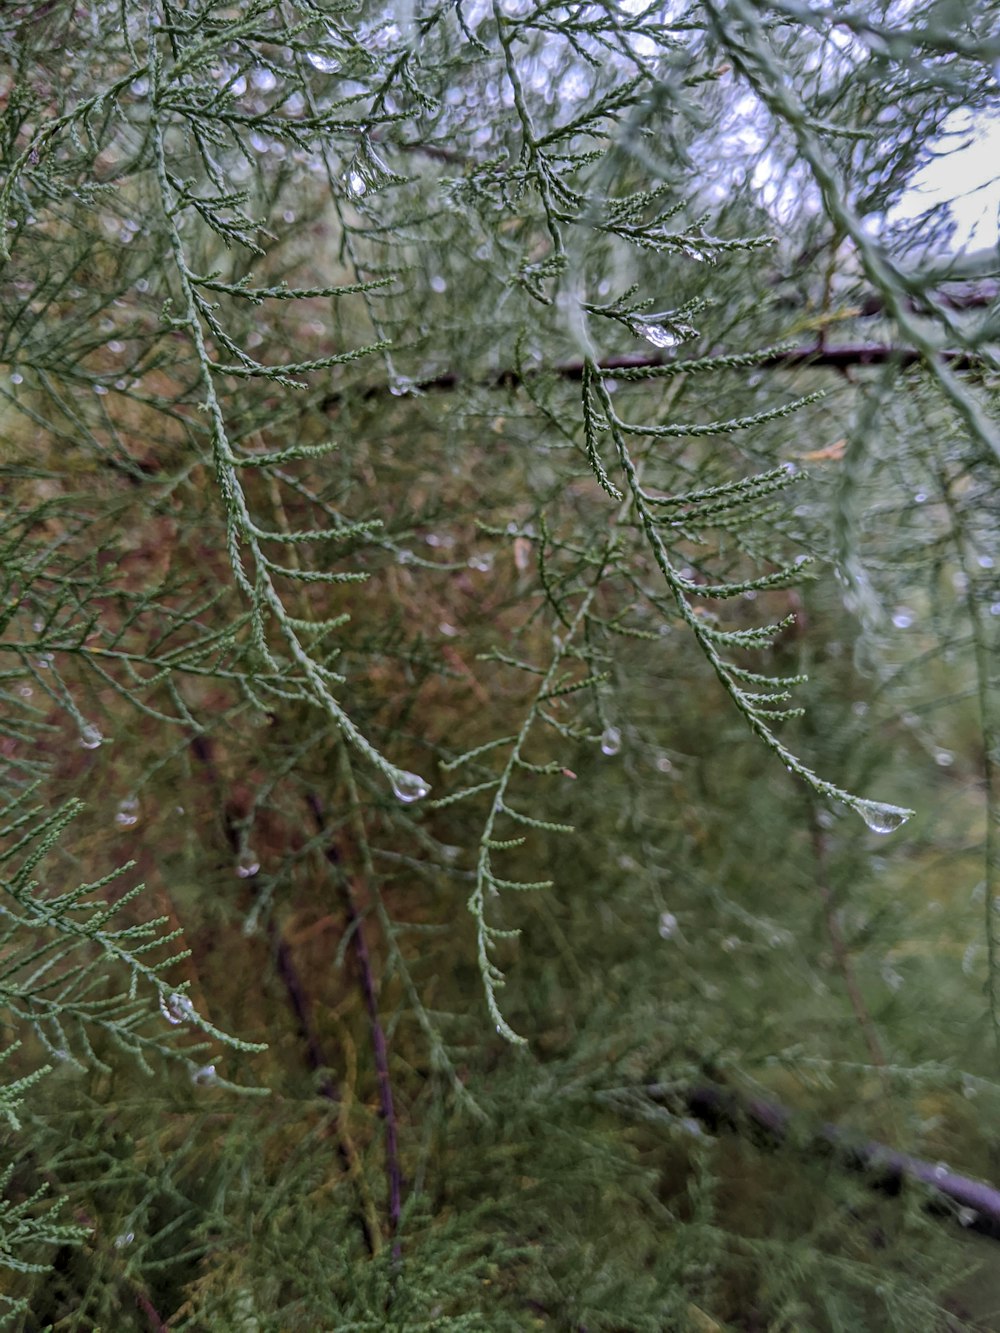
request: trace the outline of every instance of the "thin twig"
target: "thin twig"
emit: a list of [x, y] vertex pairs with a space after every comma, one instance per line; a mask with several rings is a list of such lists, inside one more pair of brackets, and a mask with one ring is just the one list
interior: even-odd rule
[[[344, 875], [339, 853], [335, 845], [328, 842], [323, 855], [333, 868], [343, 896], [348, 918], [348, 928], [359, 967], [361, 983], [369, 1019], [379, 1093], [380, 1112], [385, 1125], [385, 1151], [389, 1206], [389, 1236], [397, 1235], [401, 1212], [402, 1180], [398, 1151], [398, 1131], [388, 1057], [388, 1046], [379, 1014], [375, 982], [363, 919], [357, 908], [351, 883]], [[323, 830], [325, 823], [321, 804], [315, 793], [308, 793], [307, 800], [319, 831]]]
[[[374, 1206], [366, 1188], [359, 1157], [342, 1113], [342, 1101], [313, 1022], [308, 995], [295, 964], [291, 947], [285, 939], [272, 915], [268, 913], [267, 932], [277, 971], [295, 1019], [298, 1034], [305, 1047], [307, 1065], [311, 1073], [320, 1075], [317, 1092], [324, 1099], [337, 1107], [337, 1153], [342, 1166], [358, 1188], [361, 1206], [360, 1221], [367, 1249], [374, 1258], [383, 1246]], [[220, 774], [215, 764], [212, 743], [206, 735], [193, 737], [191, 748], [213, 786], [221, 786]], [[231, 819], [225, 818], [226, 835], [234, 854], [239, 848], [238, 833]]]

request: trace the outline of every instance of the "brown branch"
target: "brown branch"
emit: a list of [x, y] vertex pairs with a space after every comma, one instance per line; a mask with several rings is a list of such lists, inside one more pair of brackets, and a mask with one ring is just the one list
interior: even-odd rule
[[[1000, 1240], [1000, 1188], [956, 1173], [944, 1166], [898, 1151], [876, 1141], [855, 1141], [834, 1125], [823, 1124], [810, 1136], [809, 1148], [833, 1153], [843, 1166], [870, 1176], [872, 1187], [897, 1194], [906, 1181], [917, 1181], [941, 1198], [929, 1206], [956, 1217], [963, 1226], [995, 1240]], [[780, 1104], [760, 1099], [744, 1099], [722, 1087], [709, 1085], [692, 1089], [682, 1096], [688, 1112], [714, 1130], [725, 1128], [740, 1131], [752, 1126], [766, 1141], [777, 1146], [791, 1138], [793, 1114]], [[668, 1102], [674, 1096], [669, 1090], [652, 1087], [650, 1093]]]
[[[312, 1018], [308, 995], [295, 964], [291, 947], [282, 934], [273, 916], [268, 914], [267, 933], [274, 957], [276, 969], [295, 1019], [297, 1032], [305, 1048], [307, 1066], [311, 1073], [321, 1075], [318, 1085], [319, 1096], [342, 1109], [340, 1092], [333, 1078]], [[365, 1187], [358, 1154], [342, 1116], [338, 1114], [337, 1154], [344, 1170], [358, 1186], [361, 1202], [360, 1222], [369, 1253], [373, 1256], [379, 1255], [382, 1244], [376, 1217]], [[221, 786], [221, 778], [215, 763], [211, 741], [203, 734], [192, 738], [191, 749], [203, 768], [210, 783], [217, 788]], [[239, 838], [231, 816], [228, 811], [224, 820], [227, 839], [234, 853], [238, 852]], [[255, 875], [248, 878], [251, 884]]]
[[[324, 850], [324, 856], [335, 872], [335, 877], [340, 885], [348, 917], [348, 928], [358, 963], [362, 989], [368, 1014], [379, 1093], [380, 1113], [385, 1125], [386, 1172], [389, 1201], [389, 1232], [392, 1237], [397, 1234], [401, 1212], [402, 1180], [398, 1151], [398, 1130], [388, 1056], [388, 1046], [379, 1015], [377, 993], [363, 919], [357, 908], [351, 884], [344, 876], [337, 847], [330, 842]], [[321, 803], [315, 793], [308, 793], [307, 800], [318, 830], [322, 832], [325, 825]]]
[[[904, 370], [921, 362], [923, 354], [916, 349], [885, 344], [858, 343], [826, 346], [810, 346], [778, 350], [753, 362], [753, 369], [826, 369], [842, 371], [857, 367], [875, 367], [893, 364]], [[477, 388], [514, 390], [545, 376], [554, 376], [570, 382], [580, 382], [584, 372], [584, 362], [575, 360], [543, 370], [535, 369], [523, 372], [511, 367], [474, 379], [468, 379], [451, 370], [413, 380], [413, 392], [420, 394], [452, 392], [467, 384]], [[653, 370], [673, 363], [677, 359], [660, 353], [622, 355], [603, 359], [597, 364], [605, 370]], [[966, 371], [983, 368], [985, 361], [981, 355], [967, 350], [942, 349], [938, 355], [955, 370]], [[360, 389], [359, 394], [363, 401], [380, 400], [389, 397], [389, 385], [379, 384]], [[351, 393], [338, 390], [327, 394], [320, 401], [320, 409], [327, 412], [335, 410]], [[718, 369], [746, 370], [745, 364]]]
[[812, 808], [810, 812], [810, 835], [817, 871], [816, 884], [823, 907], [825, 925], [836, 965], [841, 977], [873, 1063], [879, 1068], [884, 1079], [887, 1061], [873, 1020], [857, 980], [827, 877], [827, 855], [826, 838], [818, 822], [816, 810]]

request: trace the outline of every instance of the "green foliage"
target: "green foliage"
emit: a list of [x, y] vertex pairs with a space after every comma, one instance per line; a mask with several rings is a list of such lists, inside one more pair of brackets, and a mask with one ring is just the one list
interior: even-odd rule
[[[873, 1138], [995, 1178], [996, 1049], [1000, 1031], [1000, 717], [997, 712], [996, 254], [956, 258], [945, 209], [894, 220], [940, 137], [995, 110], [996, 9], [928, 3], [861, 11], [790, 4], [369, 4], [55, 1], [0, 12], [1, 157], [0, 534], [0, 982], [8, 1168], [0, 1183], [0, 1294], [22, 1328], [915, 1329], [985, 1327], [998, 1293], [962, 1286], [979, 1262], [963, 1231], [928, 1216], [923, 1186], [888, 1199], [848, 1170], [851, 1143]], [[821, 1158], [799, 1121], [771, 1144], [693, 1118], [696, 1089], [719, 1086], [835, 1123], [842, 1154]], [[870, 840], [910, 822], [890, 854]]]

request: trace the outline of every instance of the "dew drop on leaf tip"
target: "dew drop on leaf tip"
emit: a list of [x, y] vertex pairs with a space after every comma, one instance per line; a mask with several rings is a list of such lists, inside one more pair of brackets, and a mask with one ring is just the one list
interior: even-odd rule
[[424, 798], [430, 792], [430, 784], [418, 774], [406, 771], [397, 771], [392, 779], [392, 789], [396, 799], [405, 804], [411, 804]]
[[238, 857], [235, 868], [236, 875], [241, 878], [251, 878], [259, 872], [260, 864], [256, 854], [248, 848]]
[[130, 796], [123, 799], [119, 804], [115, 817], [115, 824], [123, 828], [134, 826], [139, 820], [139, 802], [137, 796]]
[[604, 730], [601, 737], [601, 750], [604, 755], [609, 756], [617, 755], [621, 751], [622, 739], [620, 728], [609, 725]]
[[159, 997], [159, 1007], [165, 1019], [172, 1025], [177, 1026], [194, 1015], [194, 1007], [188, 996], [175, 992], [166, 997], [161, 993]]
[[913, 810], [873, 801], [857, 801], [851, 806], [864, 820], [870, 830], [878, 834], [888, 834], [895, 831], [911, 818]]
[[641, 323], [636, 325], [636, 332], [655, 347], [662, 349], [671, 349], [677, 347], [681, 341], [680, 337], [662, 325]]

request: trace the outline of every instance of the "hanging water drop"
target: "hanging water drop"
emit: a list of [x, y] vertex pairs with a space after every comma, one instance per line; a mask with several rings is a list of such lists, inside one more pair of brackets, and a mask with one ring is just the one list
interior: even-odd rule
[[678, 920], [674, 913], [668, 912], [662, 912], [659, 918], [658, 928], [658, 932], [661, 938], [666, 939], [670, 939], [675, 935], [678, 925]]
[[166, 1020], [172, 1025], [178, 1025], [194, 1016], [194, 1007], [188, 996], [175, 992], [166, 997], [161, 993], [159, 997], [159, 1004], [161, 1012]]
[[115, 823], [122, 828], [134, 826], [138, 822], [139, 814], [139, 802], [137, 797], [133, 795], [124, 798], [119, 804], [115, 817]]
[[90, 750], [98, 748], [102, 743], [104, 738], [98, 727], [91, 723], [86, 723], [81, 730], [80, 739], [80, 745], [84, 748]]
[[874, 801], [857, 800], [851, 803], [851, 807], [862, 817], [870, 830], [878, 834], [889, 834], [900, 828], [913, 814], [912, 810]]
[[114, 1242], [115, 1248], [123, 1248], [134, 1242], [134, 1232], [128, 1231], [120, 1234], [115, 1238]]
[[663, 325], [657, 324], [637, 323], [634, 330], [654, 346], [663, 349], [672, 349], [679, 345], [682, 340], [678, 335]]
[[192, 1071], [191, 1076], [192, 1082], [197, 1086], [209, 1086], [214, 1085], [217, 1081], [216, 1069], [214, 1064], [207, 1064]]
[[340, 63], [338, 59], [331, 55], [316, 50], [316, 52], [306, 52], [306, 58], [311, 65], [320, 72], [331, 74], [338, 72], [340, 68]]
[[604, 755], [609, 756], [617, 755], [621, 751], [622, 738], [620, 729], [609, 724], [604, 730], [601, 737], [601, 750]]
[[489, 552], [480, 554], [469, 557], [468, 564], [470, 568], [479, 572], [488, 572], [492, 569], [493, 563], [493, 555]]
[[251, 849], [246, 849], [241, 852], [236, 861], [235, 870], [236, 875], [241, 878], [251, 878], [259, 872], [260, 868], [259, 860]]
[[363, 176], [356, 170], [351, 170], [346, 177], [346, 184], [348, 192], [352, 197], [358, 198], [366, 194], [367, 186]]
[[398, 800], [405, 804], [411, 804], [424, 798], [430, 792], [430, 785], [418, 774], [407, 771], [396, 771], [392, 780], [392, 787], [393, 793]]

